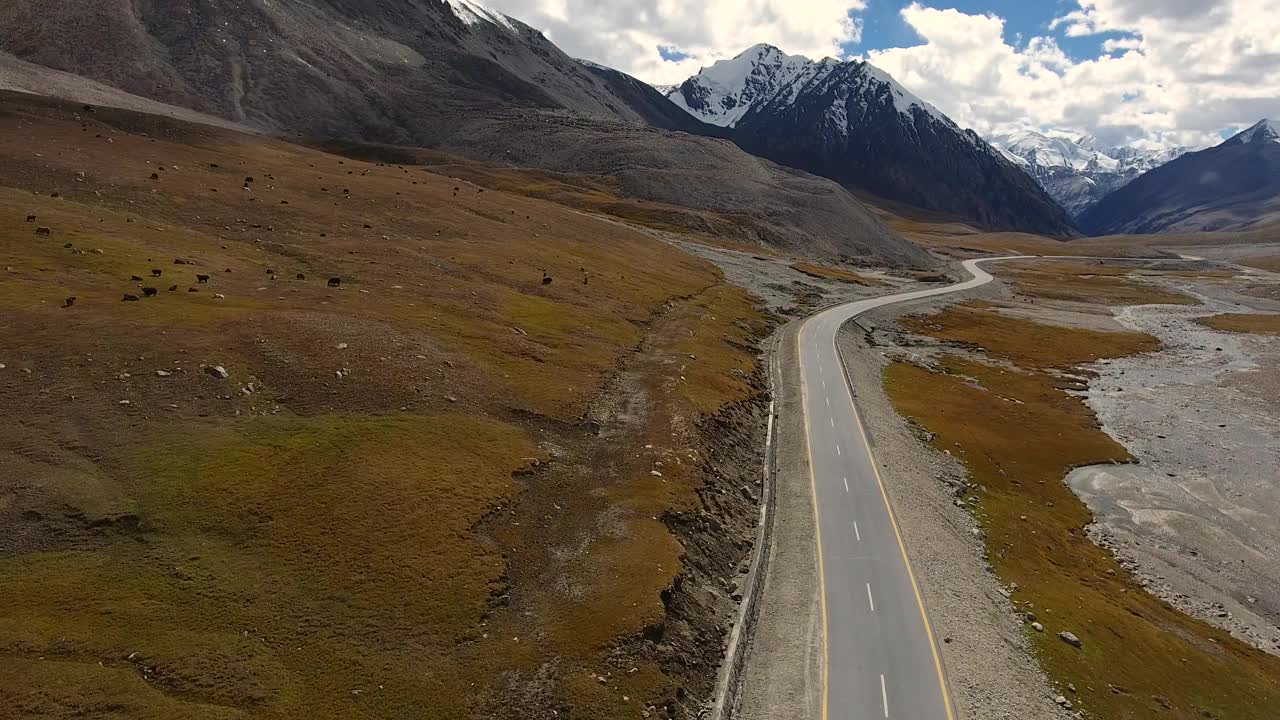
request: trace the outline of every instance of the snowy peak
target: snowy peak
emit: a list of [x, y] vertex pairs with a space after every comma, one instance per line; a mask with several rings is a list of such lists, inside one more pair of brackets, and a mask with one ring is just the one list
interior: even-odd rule
[[[919, 108], [936, 119], [951, 124], [944, 114], [907, 90], [885, 72], [865, 62], [857, 61], [841, 62], [831, 58], [815, 61], [803, 56], [786, 54], [772, 45], [760, 44], [749, 48], [732, 59], [718, 61], [666, 94], [671, 101], [705, 122], [718, 126], [733, 128], [750, 112], [769, 106], [775, 109], [788, 106], [801, 96], [820, 88], [825, 92], [837, 81], [845, 85], [837, 91], [838, 99], [860, 98], [863, 106], [873, 98], [889, 101], [899, 113], [912, 118], [912, 108]], [[844, 108], [833, 106], [831, 118], [838, 123], [846, 118]]]
[[811, 72], [814, 63], [802, 56], [788, 56], [776, 47], [759, 43], [729, 60], [721, 60], [706, 68], [667, 94], [670, 100], [704, 122], [723, 127], [732, 127], [755, 104], [766, 102], [807, 72]]
[[1237, 145], [1253, 143], [1274, 142], [1280, 142], [1280, 124], [1267, 119], [1263, 119], [1255, 125], [1225, 141], [1222, 145]]
[[1031, 131], [1019, 131], [1011, 134], [990, 138], [991, 144], [1006, 153], [1020, 157], [1030, 166], [1048, 169], [1065, 168], [1080, 171], [1092, 167], [1102, 171], [1114, 171], [1119, 165], [1118, 161], [1094, 149], [1088, 149], [1075, 141], [1062, 137], [1051, 137]]
[[515, 33], [516, 29], [509, 17], [499, 12], [489, 9], [477, 0], [446, 0], [450, 10], [468, 27], [483, 24], [495, 25]]
[[1080, 214], [1107, 195], [1144, 173], [1174, 160], [1187, 152], [1188, 148], [1178, 147], [1150, 150], [1131, 147], [1106, 147], [1096, 138], [1090, 135], [1076, 136], [1065, 133], [1042, 134], [1030, 130], [989, 138], [996, 149], [1035, 178], [1060, 204], [1074, 215]]

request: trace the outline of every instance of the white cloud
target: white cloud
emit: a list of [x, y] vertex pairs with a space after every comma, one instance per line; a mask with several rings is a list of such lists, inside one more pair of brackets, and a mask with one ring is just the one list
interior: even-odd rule
[[928, 8], [917, 3], [903, 9], [902, 18], [926, 40], [922, 45], [870, 53], [869, 59], [960, 122], [984, 133], [1050, 128], [1098, 135], [1104, 142], [1201, 145], [1215, 143], [1222, 128], [1247, 126], [1265, 115], [1280, 115], [1280, 13], [1264, 6], [1275, 0], [1079, 0], [1078, 6], [1049, 25], [1069, 37], [1085, 37], [1104, 32], [1125, 34], [1103, 40], [1100, 57], [1082, 60], [1068, 59], [1051, 36], [1037, 37], [1015, 47], [1003, 39], [1003, 21], [997, 17]]
[[[567, 53], [624, 70], [651, 83], [670, 84], [681, 82], [704, 66], [735, 55], [757, 43], [770, 43], [788, 52], [816, 58], [839, 55], [841, 44], [861, 40], [862, 22], [850, 15], [866, 8], [866, 0], [706, 0], [699, 2], [676, 0], [485, 0], [486, 4], [539, 29]], [[660, 46], [674, 48], [689, 56], [680, 62], [663, 60], [656, 49]]]
[[[917, 46], [868, 53], [870, 60], [962, 124], [984, 133], [1030, 128], [1093, 134], [1110, 143], [1207, 144], [1217, 141], [1220, 129], [1247, 126], [1263, 116], [1280, 117], [1280, 17], [1275, 0], [1073, 0], [1040, 36], [1005, 41], [1003, 20], [992, 14], [971, 14], [914, 3], [901, 11], [902, 17], [924, 40]], [[860, 40], [863, 25], [857, 15], [869, 0], [546, 0], [484, 0], [489, 5], [538, 28], [570, 54], [619, 68], [651, 83], [678, 83], [704, 67], [762, 41], [814, 59], [841, 55], [841, 45]], [[1053, 35], [1078, 38], [1105, 32], [1115, 35], [1100, 39], [1098, 58], [1069, 58]], [[662, 60], [657, 47], [675, 48], [689, 57], [674, 61]]]

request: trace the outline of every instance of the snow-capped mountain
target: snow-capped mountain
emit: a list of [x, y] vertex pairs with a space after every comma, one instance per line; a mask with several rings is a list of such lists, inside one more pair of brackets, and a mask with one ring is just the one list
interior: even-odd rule
[[1051, 196], [1074, 216], [1078, 216], [1092, 205], [1137, 177], [1184, 154], [1189, 149], [1180, 147], [1155, 150], [1147, 150], [1131, 147], [1108, 148], [1091, 136], [1072, 137], [1047, 135], [1031, 131], [1022, 131], [989, 138], [989, 142], [1006, 157], [1037, 179]]
[[1253, 143], [1273, 142], [1280, 143], [1280, 124], [1267, 119], [1263, 119], [1255, 125], [1225, 141], [1222, 145], [1239, 145]]
[[702, 70], [666, 95], [671, 101], [704, 122], [726, 128], [735, 142], [756, 155], [835, 179], [846, 186], [900, 202], [966, 219], [988, 227], [1020, 230], [1062, 236], [1075, 232], [1070, 218], [1024, 171], [972, 131], [961, 129], [942, 112], [910, 92], [883, 71], [863, 61], [811, 60], [762, 43]]
[[1185, 154], [1144, 174], [1096, 203], [1079, 216], [1080, 225], [1095, 234], [1219, 231], [1244, 230], [1280, 220], [1280, 124], [1263, 120], [1215, 147]]

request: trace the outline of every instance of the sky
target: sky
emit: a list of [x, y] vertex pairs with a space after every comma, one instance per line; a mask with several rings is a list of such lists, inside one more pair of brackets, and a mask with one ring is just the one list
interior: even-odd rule
[[1096, 136], [1106, 144], [1163, 147], [1174, 145], [1207, 146], [1266, 117], [1280, 120], [1280, 0], [484, 0], [485, 4], [536, 27], [569, 54], [619, 69], [653, 84], [678, 84], [702, 68], [764, 41], [792, 54], [869, 61], [965, 126], [988, 136], [1021, 130]]

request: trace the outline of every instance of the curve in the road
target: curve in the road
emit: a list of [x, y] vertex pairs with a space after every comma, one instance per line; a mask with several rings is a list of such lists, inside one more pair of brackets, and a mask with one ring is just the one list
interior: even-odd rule
[[993, 279], [978, 264], [1023, 256], [967, 260], [963, 264], [972, 279], [956, 284], [858, 301], [825, 310], [806, 321], [798, 335], [803, 403], [815, 515], [823, 632], [822, 717], [855, 720], [896, 717], [905, 720], [954, 720], [954, 716], [942, 665], [925, 607], [854, 399], [836, 343], [838, 329], [858, 315], [886, 305], [963, 291], [989, 283]]

